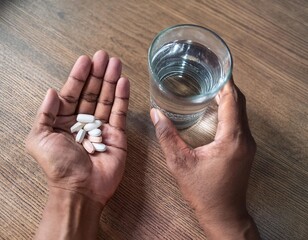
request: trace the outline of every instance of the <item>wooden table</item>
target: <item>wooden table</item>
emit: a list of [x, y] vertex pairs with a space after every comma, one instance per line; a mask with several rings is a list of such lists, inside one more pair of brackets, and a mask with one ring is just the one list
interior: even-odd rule
[[[42, 172], [34, 160], [25, 153], [24, 142], [37, 110], [47, 89], [51, 87], [60, 89], [77, 57], [83, 54], [92, 55], [98, 49], [105, 49], [113, 56], [119, 56], [123, 62], [123, 74], [131, 80], [131, 96], [128, 119], [128, 130], [129, 150], [125, 175], [117, 192], [103, 212], [100, 224], [100, 239], [206, 239], [192, 211], [183, 200], [175, 182], [167, 170], [164, 158], [157, 142], [149, 116], [149, 85], [147, 67], [147, 49], [156, 33], [169, 26], [181, 23], [193, 23], [212, 29], [222, 36], [230, 47], [234, 60], [234, 79], [247, 97], [247, 106], [251, 129], [258, 145], [249, 185], [248, 198], [249, 211], [255, 218], [263, 239], [307, 239], [308, 233], [308, 177], [308, 119], [308, 4], [307, 0], [233, 1], [160, 1], [54, 0], [0, 0], [0, 114], [1, 118], [0, 139], [1, 146], [0, 159], [0, 239], [30, 239], [36, 231], [47, 196], [46, 183]], [[215, 133], [216, 114], [215, 109], [200, 124], [180, 133], [193, 146], [211, 142]]]

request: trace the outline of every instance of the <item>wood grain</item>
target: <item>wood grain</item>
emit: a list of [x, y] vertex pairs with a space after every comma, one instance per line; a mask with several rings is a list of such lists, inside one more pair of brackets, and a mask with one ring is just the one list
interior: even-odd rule
[[[192, 211], [182, 198], [175, 182], [167, 170], [164, 158], [159, 148], [149, 116], [149, 98], [147, 64], [147, 49], [157, 32], [172, 25], [182, 23], [195, 23], [212, 29], [224, 38], [231, 50], [234, 60], [234, 79], [247, 97], [247, 106], [251, 129], [258, 145], [257, 152], [251, 175], [248, 194], [249, 209], [256, 221], [263, 239], [306, 239], [308, 235], [307, 221], [308, 217], [308, 106], [308, 3], [304, 0], [217, 1], [186, 0], [168, 1], [144, 1], [50, 0], [26, 1], [16, 0], [1, 0], [0, 5], [0, 113], [1, 120], [0, 137], [0, 239], [31, 239], [38, 225], [47, 196], [46, 184], [41, 169], [24, 150], [24, 140], [31, 126], [35, 113], [47, 89], [51, 87], [58, 89], [62, 86], [76, 58], [84, 54], [93, 55], [97, 49], [105, 49], [113, 56], [119, 56], [123, 62], [123, 74], [131, 80], [131, 97], [128, 120], [129, 151], [125, 175], [119, 189], [104, 211], [100, 224], [100, 239], [206, 239]], [[181, 133], [184, 139], [193, 146], [210, 142], [215, 134], [216, 122], [216, 107], [213, 106], [200, 124]]]

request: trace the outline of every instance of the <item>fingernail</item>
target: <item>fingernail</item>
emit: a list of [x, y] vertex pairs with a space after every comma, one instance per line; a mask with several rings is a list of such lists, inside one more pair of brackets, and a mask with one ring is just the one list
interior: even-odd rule
[[218, 93], [215, 97], [216, 102], [219, 106], [220, 98], [220, 94]]
[[151, 119], [154, 125], [156, 125], [159, 120], [158, 110], [154, 108], [153, 107], [150, 113]]

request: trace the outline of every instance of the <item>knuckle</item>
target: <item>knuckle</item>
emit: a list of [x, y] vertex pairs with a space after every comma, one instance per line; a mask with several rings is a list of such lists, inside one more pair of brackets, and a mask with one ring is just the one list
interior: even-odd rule
[[125, 111], [119, 111], [121, 110], [117, 111], [112, 111], [111, 114], [122, 117], [126, 117], [126, 115], [127, 115]]
[[94, 72], [90, 73], [91, 80], [92, 79], [101, 81], [102, 79], [103, 81], [103, 77], [96, 76], [95, 74], [92, 73]]
[[53, 122], [55, 121], [55, 117], [50, 113], [46, 112], [41, 112], [40, 114], [39, 112], [39, 117], [44, 123], [48, 121]]
[[128, 103], [129, 101], [129, 97], [125, 97], [115, 96], [115, 99], [123, 103]]
[[114, 102], [113, 100], [103, 99], [101, 100], [97, 103], [109, 106], [112, 106]]
[[85, 93], [81, 95], [81, 98], [86, 101], [89, 102], [96, 102], [98, 98], [98, 94], [92, 93]]
[[73, 75], [70, 75], [69, 78], [70, 79], [73, 81], [83, 83], [85, 82], [85, 80]]
[[76, 104], [78, 101], [79, 100], [75, 97], [70, 95], [64, 95], [60, 93], [59, 95], [60, 99], [61, 99], [68, 103], [72, 104]]

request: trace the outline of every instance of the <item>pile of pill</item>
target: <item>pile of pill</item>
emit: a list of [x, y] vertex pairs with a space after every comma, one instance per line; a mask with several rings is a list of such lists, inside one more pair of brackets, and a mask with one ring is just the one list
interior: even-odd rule
[[85, 149], [88, 153], [92, 154], [96, 151], [98, 152], [102, 152], [106, 151], [106, 145], [102, 143], [102, 132], [100, 128], [99, 128], [102, 124], [103, 123], [99, 120], [95, 119], [95, 116], [87, 114], [78, 114], [76, 119], [77, 121], [70, 129], [71, 133], [73, 133], [77, 132], [76, 136], [75, 141], [82, 144]]

